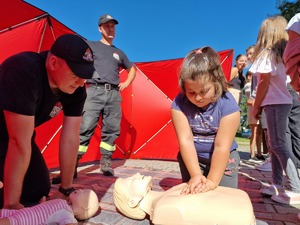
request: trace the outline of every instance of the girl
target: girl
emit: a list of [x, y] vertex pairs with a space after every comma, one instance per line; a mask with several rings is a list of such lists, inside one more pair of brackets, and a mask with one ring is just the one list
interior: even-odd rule
[[226, 91], [227, 85], [220, 63], [220, 59], [218, 53], [210, 47], [204, 47], [192, 51], [186, 56], [183, 62], [179, 77], [179, 85], [182, 91], [176, 97], [172, 104], [172, 118], [179, 144], [180, 151], [178, 155], [178, 159], [182, 177], [182, 181], [187, 183], [182, 190], [183, 194], [204, 192], [215, 189], [218, 185], [237, 188], [238, 182], [238, 175], [237, 170], [240, 160], [238, 152], [236, 151], [237, 145], [234, 139], [240, 120], [240, 109], [232, 94]]
[[[300, 204], [300, 182], [297, 169], [292, 159], [287, 143], [286, 132], [288, 124], [288, 115], [291, 109], [292, 103], [292, 98], [286, 86], [286, 81], [287, 77], [285, 68], [283, 62], [282, 57], [288, 38], [287, 32], [285, 30], [287, 23], [286, 19], [281, 16], [268, 17], [263, 21], [259, 31], [254, 53], [253, 58], [254, 62], [250, 69], [254, 76], [257, 76], [258, 84], [252, 112], [253, 116], [259, 118], [263, 108], [266, 116], [267, 129], [271, 156], [272, 170], [272, 185], [266, 188], [261, 189], [261, 193], [272, 196], [272, 200], [285, 204]], [[283, 170], [287, 177], [291, 191], [285, 191], [283, 184]]]

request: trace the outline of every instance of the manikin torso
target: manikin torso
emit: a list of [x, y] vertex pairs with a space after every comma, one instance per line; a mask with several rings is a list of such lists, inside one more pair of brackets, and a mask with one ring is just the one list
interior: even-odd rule
[[215, 190], [204, 193], [184, 195], [180, 194], [182, 187], [186, 184], [180, 184], [164, 192], [150, 191], [147, 194], [140, 203], [140, 208], [150, 215], [153, 224], [158, 225], [218, 225], [253, 225], [256, 223], [251, 202], [249, 197], [246, 192], [238, 189], [223, 187], [218, 186]]

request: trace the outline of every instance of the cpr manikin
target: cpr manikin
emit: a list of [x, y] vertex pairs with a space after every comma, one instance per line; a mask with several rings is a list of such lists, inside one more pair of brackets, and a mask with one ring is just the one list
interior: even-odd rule
[[16, 210], [8, 209], [1, 209], [0, 216], [0, 225], [8, 224], [13, 225], [22, 225], [27, 224], [34, 225], [47, 224], [70, 225], [74, 225], [78, 224], [78, 220], [85, 220], [94, 216], [99, 209], [99, 203], [98, 198], [96, 194], [93, 190], [87, 189], [78, 189], [70, 194], [67, 201], [62, 199], [55, 199], [44, 202], [32, 207], [29, 207]]
[[252, 205], [249, 196], [242, 190], [219, 186], [214, 190], [202, 193], [185, 195], [180, 193], [182, 189], [186, 184], [181, 184], [163, 192], [151, 190], [152, 186], [152, 177], [142, 175], [138, 173], [128, 178], [118, 178], [115, 183], [114, 188], [114, 202], [118, 210], [127, 217], [134, 219], [144, 219], [148, 214], [153, 224], [166, 225], [213, 225], [217, 224], [228, 225], [251, 225], [256, 224]]

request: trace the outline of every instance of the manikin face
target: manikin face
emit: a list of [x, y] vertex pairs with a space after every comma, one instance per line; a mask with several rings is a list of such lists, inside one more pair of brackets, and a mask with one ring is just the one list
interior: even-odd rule
[[151, 188], [152, 186], [152, 177], [150, 176], [144, 176], [139, 173], [136, 173], [136, 174], [130, 177], [123, 180], [123, 185], [125, 185], [128, 193], [131, 197], [139, 198], [143, 198]]
[[190, 80], [186, 80], [184, 84], [185, 89], [185, 93], [190, 102], [199, 107], [202, 108], [210, 104], [211, 103], [213, 98], [214, 98], [215, 92], [215, 88], [212, 82], [206, 82], [205, 84], [200, 80], [196, 81]]
[[92, 190], [88, 189], [78, 189], [74, 191], [69, 195], [69, 202], [71, 203], [73, 211], [75, 216], [84, 212], [89, 213], [87, 209], [89, 209], [93, 210], [99, 205], [98, 203], [98, 199], [97, 197]]
[[109, 39], [113, 39], [115, 36], [115, 23], [112, 21], [108, 21], [108, 22], [101, 24], [101, 27], [100, 25], [99, 29], [103, 37]]
[[81, 78], [80, 78], [73, 73], [65, 61], [65, 60], [59, 58], [55, 56], [51, 56], [56, 58], [52, 60], [56, 60], [54, 68], [52, 71], [52, 75], [51, 77], [55, 87], [51, 87], [53, 88], [57, 88], [61, 90], [62, 92], [70, 94], [74, 93], [74, 92], [79, 86], [83, 87], [86, 80]]

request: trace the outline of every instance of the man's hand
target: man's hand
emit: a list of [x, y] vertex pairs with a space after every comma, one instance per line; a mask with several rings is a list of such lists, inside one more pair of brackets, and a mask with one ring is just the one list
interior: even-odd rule
[[252, 116], [257, 119], [260, 119], [261, 117], [262, 112], [262, 108], [260, 107], [256, 108], [258, 107], [253, 107], [252, 112]]
[[121, 83], [117, 86], [119, 86], [119, 91], [122, 91], [129, 86], [129, 84], [125, 82], [124, 82], [122, 83]]
[[49, 196], [48, 200], [55, 199], [62, 199], [67, 200], [68, 196], [67, 198], [65, 195], [58, 191], [54, 192], [51, 196]]
[[248, 99], [246, 103], [246, 106], [253, 106], [254, 100], [252, 99]]
[[25, 208], [24, 205], [23, 205], [20, 203], [15, 203], [17, 204], [13, 204], [8, 206], [4, 206], [3, 208], [8, 209], [21, 209]]

